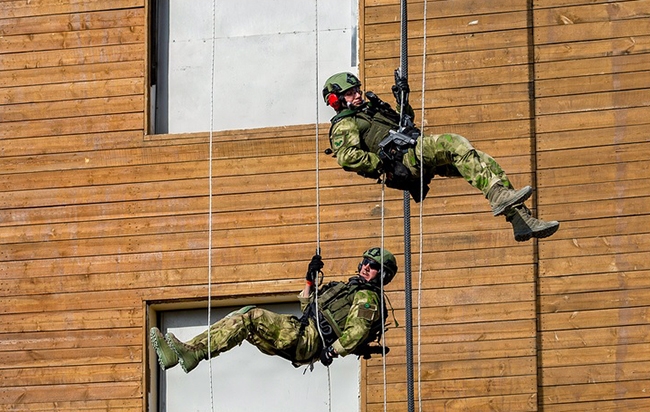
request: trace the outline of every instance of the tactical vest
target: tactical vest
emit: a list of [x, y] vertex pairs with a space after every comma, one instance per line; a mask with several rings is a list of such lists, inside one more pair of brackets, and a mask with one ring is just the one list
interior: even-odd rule
[[386, 103], [382, 101], [371, 92], [367, 92], [366, 95], [369, 99], [367, 103], [358, 108], [352, 109], [345, 109], [331, 119], [331, 125], [332, 127], [341, 120], [348, 117], [353, 117], [358, 126], [362, 145], [362, 149], [377, 154], [379, 153], [379, 143], [388, 136], [390, 130], [398, 130], [400, 117], [398, 113], [394, 110]]
[[[345, 327], [346, 321], [356, 293], [360, 290], [371, 290], [375, 292], [379, 295], [382, 294], [374, 286], [364, 282], [359, 282], [353, 277], [348, 283], [340, 282], [330, 282], [323, 287], [319, 293], [318, 298], [318, 303], [319, 313], [318, 320], [321, 332], [325, 341], [325, 345], [329, 346], [340, 337]], [[353, 353], [358, 353], [363, 350], [364, 346], [380, 337], [383, 331], [381, 317], [375, 320], [371, 326], [371, 330], [365, 341], [361, 343]], [[312, 302], [305, 311], [304, 317], [311, 318], [316, 320], [316, 302]], [[388, 314], [385, 302], [384, 305], [384, 319], [386, 319]]]
[[[425, 198], [429, 190], [429, 183], [433, 177], [433, 172], [425, 171], [424, 184], [421, 190], [419, 173], [417, 174], [402, 163], [405, 155], [416, 147], [417, 140], [420, 135], [420, 131], [414, 124], [412, 120], [412, 110], [409, 105], [410, 115], [404, 115], [403, 126], [400, 131], [400, 115], [388, 103], [384, 102], [371, 92], [365, 92], [368, 102], [356, 109], [345, 109], [331, 119], [330, 137], [335, 125], [344, 118], [352, 117], [359, 129], [361, 149], [376, 154], [381, 158], [383, 170], [386, 174], [385, 183], [387, 187], [407, 191], [411, 194], [416, 203]], [[360, 175], [369, 178], [376, 178], [380, 176], [379, 172], [356, 172]], [[413, 155], [414, 162], [418, 162], [417, 156]], [[399, 129], [400, 133], [393, 133]]]

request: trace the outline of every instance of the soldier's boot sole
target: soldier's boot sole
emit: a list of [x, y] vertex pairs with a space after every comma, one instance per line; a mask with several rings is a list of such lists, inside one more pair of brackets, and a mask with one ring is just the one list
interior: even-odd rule
[[168, 345], [178, 358], [178, 361], [185, 372], [188, 373], [197, 367], [200, 361], [206, 359], [206, 353], [207, 351], [201, 348], [184, 343], [178, 339], [171, 333], [167, 333], [164, 338]]
[[155, 351], [157, 355], [158, 362], [160, 366], [164, 371], [178, 364], [178, 358], [176, 354], [168, 345], [162, 333], [159, 329], [154, 327], [150, 331], [150, 340]]

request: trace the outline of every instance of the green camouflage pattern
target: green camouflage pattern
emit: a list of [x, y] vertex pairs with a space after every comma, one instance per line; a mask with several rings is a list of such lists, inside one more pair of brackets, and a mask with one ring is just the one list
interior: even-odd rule
[[379, 308], [380, 303], [378, 294], [370, 290], [360, 290], [355, 295], [346, 320], [344, 325], [342, 325], [342, 335], [331, 345], [340, 356], [344, 356], [350, 353], [367, 338], [373, 323], [379, 319], [380, 313]]
[[[277, 355], [301, 363], [308, 363], [319, 354], [320, 340], [317, 329], [313, 324], [309, 325], [300, 333], [301, 322], [293, 315], [278, 314], [262, 308], [253, 307], [246, 311], [241, 310], [232, 313], [212, 325], [209, 332], [211, 357], [214, 357], [239, 345], [245, 340], [257, 347], [260, 351], [268, 355]], [[190, 345], [208, 345], [208, 330], [186, 343]]]
[[[421, 136], [415, 148], [409, 149], [402, 162], [411, 172], [414, 179], [419, 179], [421, 171], [426, 176], [462, 177], [485, 195], [495, 183], [500, 182], [507, 188], [514, 188], [503, 170], [494, 158], [483, 152], [474, 148], [466, 138], [458, 134], [448, 133], [444, 134]], [[330, 144], [339, 165], [345, 170], [373, 177], [381, 167], [381, 161], [376, 152], [369, 150], [365, 141], [369, 140], [373, 142], [378, 140], [377, 136], [364, 135], [364, 130], [370, 130], [366, 127], [362, 129], [358, 126], [356, 117], [351, 116], [342, 119], [332, 126], [330, 133]]]
[[512, 185], [502, 168], [491, 156], [473, 147], [467, 138], [457, 134], [449, 133], [445, 134], [423, 136], [419, 139], [415, 148], [409, 149], [402, 162], [409, 168], [415, 177], [420, 177], [420, 164], [424, 169], [425, 174], [444, 176], [449, 177], [458, 176], [462, 177], [474, 187], [481, 191], [485, 195], [495, 183], [500, 182], [506, 188], [513, 189]]
[[339, 165], [345, 170], [365, 174], [369, 174], [377, 171], [381, 163], [379, 156], [368, 149], [366, 143], [362, 141], [361, 136], [365, 135], [370, 138], [367, 134], [362, 132], [369, 130], [370, 124], [364, 125], [368, 122], [364, 120], [357, 121], [355, 117], [345, 117], [332, 126], [330, 133], [330, 141], [331, 147]]
[[[231, 313], [211, 326], [209, 330], [211, 357], [214, 357], [239, 345], [245, 340], [257, 347], [260, 351], [268, 355], [278, 355], [297, 364], [307, 364], [318, 358], [322, 345], [318, 330], [312, 318], [301, 333], [301, 321], [294, 315], [278, 314], [262, 308], [249, 306]], [[362, 289], [355, 293], [347, 316], [343, 324], [338, 325], [342, 332], [338, 340], [332, 345], [340, 356], [345, 356], [362, 344], [369, 334], [372, 325], [379, 317], [379, 295], [373, 291]], [[187, 344], [198, 347], [208, 347], [208, 330], [190, 340]], [[309, 298], [298, 297], [303, 311], [315, 297], [313, 293]]]

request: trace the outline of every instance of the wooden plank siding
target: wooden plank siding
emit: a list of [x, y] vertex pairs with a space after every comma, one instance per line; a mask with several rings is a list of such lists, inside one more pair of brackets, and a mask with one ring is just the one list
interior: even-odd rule
[[[650, 0], [505, 0], [497, 2], [445, 0], [428, 3], [424, 33], [424, 2], [409, 2], [409, 75], [412, 104], [424, 133], [458, 132], [498, 160], [516, 186], [534, 185], [531, 208], [538, 217], [562, 221], [561, 231], [546, 240], [516, 243], [504, 218], [494, 218], [484, 197], [461, 179], [435, 178], [423, 206], [421, 231], [418, 205], [412, 202], [413, 269], [418, 330], [413, 332], [421, 352], [415, 367], [424, 411], [641, 411], [650, 408], [650, 269], [647, 256], [650, 249], [650, 170], [646, 161], [650, 155]], [[212, 292], [215, 303], [295, 296], [316, 241], [315, 125], [215, 132], [211, 148], [208, 133], [147, 135], [148, 5], [144, 0], [89, 1], [9, 0], [0, 5], [0, 411], [143, 411], [148, 407], [151, 349], [146, 341], [149, 302], [193, 302], [207, 299], [209, 177], [212, 173]], [[404, 262], [402, 192], [386, 190], [382, 229], [381, 186], [340, 169], [329, 155], [319, 154], [320, 235], [328, 279], [345, 279], [355, 271], [360, 252], [381, 240]], [[389, 100], [394, 68], [399, 66], [399, 0], [365, 0], [360, 3], [361, 75], [365, 88]], [[387, 332], [386, 393], [381, 358], [362, 361], [361, 410], [371, 412], [407, 410], [403, 276], [399, 276], [386, 288], [399, 325]], [[327, 124], [320, 125], [319, 147], [328, 147]], [[422, 250], [421, 284], [418, 250]]]
[[[434, 229], [425, 222], [424, 248], [428, 250], [429, 238], [437, 245], [433, 256], [424, 255], [420, 320], [422, 328], [419, 374], [423, 410], [502, 410], [537, 411], [536, 325], [536, 301], [534, 249], [531, 242], [523, 245], [513, 242], [511, 230], [504, 221], [485, 214], [475, 217], [465, 213], [470, 210], [461, 204], [453, 204], [456, 212]], [[430, 3], [427, 12], [426, 72], [422, 90], [423, 22], [423, 2], [409, 4], [409, 73], [412, 103], [419, 119], [424, 108], [424, 133], [454, 132], [466, 136], [478, 147], [498, 159], [516, 186], [533, 183], [531, 125], [532, 108], [529, 96], [530, 71], [528, 41], [528, 11], [526, 1], [486, 2], [457, 1]], [[367, 88], [381, 94], [389, 94], [395, 68], [399, 66], [399, 18], [399, 2], [374, 3], [366, 8], [365, 81]], [[403, 337], [388, 332], [387, 337], [391, 351], [387, 360], [387, 402], [389, 411], [407, 410]], [[432, 198], [425, 201], [424, 215], [440, 201], [456, 203], [457, 196], [448, 192], [439, 201], [437, 196], [453, 187], [464, 189], [467, 196], [483, 204], [486, 200], [464, 181], [435, 178], [431, 187]], [[368, 411], [383, 411], [382, 365], [380, 360], [371, 360], [367, 369]], [[391, 293], [391, 300], [399, 302], [398, 316], [402, 315], [401, 293]], [[486, 231], [461, 227], [483, 225]], [[461, 247], [452, 251], [447, 244]]]
[[534, 15], [536, 120], [537, 129], [538, 209], [563, 221], [563, 228], [553, 238], [539, 244], [539, 393], [545, 411], [587, 410], [638, 411], [648, 409], [650, 402], [644, 392], [648, 387], [648, 307], [650, 303], [647, 275], [647, 236], [650, 220], [644, 205], [650, 195], [644, 163], [650, 147], [648, 136], [650, 82], [648, 44], [650, 1], [602, 2], [536, 2]]

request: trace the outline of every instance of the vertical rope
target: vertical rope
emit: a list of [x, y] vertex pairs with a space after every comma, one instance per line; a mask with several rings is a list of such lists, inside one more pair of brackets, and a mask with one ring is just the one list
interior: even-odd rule
[[[410, 215], [410, 199], [408, 191], [404, 191], [403, 197], [404, 213], [404, 249], [405, 271], [405, 323], [406, 345], [407, 392], [408, 412], [414, 412], [413, 374], [412, 327], [411, 261], [411, 238]], [[408, 79], [408, 52], [407, 13], [407, 0], [400, 0], [401, 18], [401, 29], [400, 42], [401, 46], [400, 55], [400, 74], [403, 78]], [[400, 126], [403, 127], [403, 120], [405, 100], [404, 94], [401, 100], [402, 105], [401, 110]]]
[[[417, 365], [418, 411], [422, 412], [422, 388], [421, 351], [421, 331], [422, 327], [421, 323], [422, 313], [422, 290], [423, 268], [423, 202], [421, 199], [419, 210], [419, 259], [418, 282], [417, 315]], [[426, 80], [427, 33], [427, 9], [428, 1], [424, 0], [423, 13], [423, 46], [422, 69], [421, 102], [421, 139], [423, 139], [425, 130], [425, 102]], [[420, 173], [420, 193], [423, 193], [424, 187], [424, 168], [422, 163], [423, 155], [423, 145], [421, 141], [419, 155], [421, 164]]]
[[[211, 323], [212, 267], [212, 238], [213, 218], [212, 214], [213, 204], [213, 180], [212, 167], [213, 159], [212, 155], [214, 122], [214, 91], [215, 69], [215, 48], [216, 26], [216, 0], [212, 1], [212, 22], [211, 45], [211, 65], [210, 80], [211, 84], [210, 91], [210, 112], [209, 143], [208, 147], [209, 157], [208, 166], [209, 170], [208, 175], [209, 186], [208, 205], [208, 300], [207, 315], [208, 331], [207, 335], [208, 347], [208, 359], [210, 359], [211, 353]], [[214, 402], [213, 379], [212, 362], [208, 361], [210, 393], [210, 410], [214, 411]]]
[[[315, 106], [315, 168], [316, 212], [316, 254], [321, 254], [321, 249], [320, 240], [321, 236], [320, 217], [320, 200], [319, 157], [320, 153], [319, 142], [320, 131], [319, 126], [320, 121], [319, 110], [319, 93], [320, 91], [319, 80], [319, 19], [318, 0], [315, 0], [315, 89], [316, 93]], [[317, 275], [314, 284], [314, 289], [315, 313], [317, 329], [324, 347], [325, 341], [320, 325], [318, 296], [319, 280]], [[330, 367], [327, 365], [328, 393], [328, 411], [332, 412], [332, 398], [331, 375]]]
[[315, 156], [316, 182], [316, 240], [317, 246], [316, 251], [319, 255], [321, 251], [320, 242], [320, 192], [319, 188], [320, 184], [319, 179], [319, 157], [320, 153], [319, 142], [319, 137], [320, 133], [319, 126], [320, 121], [319, 110], [319, 94], [320, 90], [319, 79], [319, 31], [318, 0], [315, 0], [315, 95], [316, 93], [315, 106]]
[[[385, 223], [385, 211], [384, 207], [385, 203], [385, 175], [382, 179], [381, 198], [381, 240], [380, 244], [381, 254], [381, 270], [380, 274], [382, 274], [380, 283], [381, 301], [381, 327], [385, 328], [385, 317], [384, 313], [385, 309], [384, 288], [383, 274], [384, 266], [384, 261], [383, 257], [384, 255]], [[386, 358], [386, 350], [385, 333], [382, 333], [382, 365], [383, 387], [383, 411], [387, 412], [387, 381]]]

